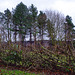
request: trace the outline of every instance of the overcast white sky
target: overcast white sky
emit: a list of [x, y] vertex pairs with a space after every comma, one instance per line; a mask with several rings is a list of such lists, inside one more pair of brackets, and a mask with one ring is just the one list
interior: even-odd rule
[[50, 9], [57, 10], [62, 13], [66, 16], [66, 15], [70, 15], [72, 17], [74, 25], [75, 23], [75, 0], [0, 0], [0, 12], [2, 12], [8, 8], [8, 9], [12, 10], [12, 8], [15, 8], [17, 4], [20, 4], [18, 3], [22, 2], [29, 7], [32, 3], [33, 4], [37, 7], [38, 10], [43, 10]]

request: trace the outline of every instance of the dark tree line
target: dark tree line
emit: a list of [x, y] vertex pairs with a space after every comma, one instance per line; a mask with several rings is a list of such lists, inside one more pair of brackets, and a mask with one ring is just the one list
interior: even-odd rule
[[73, 40], [74, 38], [73, 39], [74, 29], [74, 24], [72, 23], [72, 19], [68, 14], [65, 18], [64, 15], [58, 12], [50, 10], [44, 11], [46, 12], [40, 11], [38, 14], [38, 11], [36, 7], [32, 4], [29, 8], [21, 2], [22, 3], [19, 3], [16, 7], [16, 8], [11, 11], [8, 9], [5, 10], [4, 13], [1, 13], [0, 11], [0, 31], [1, 29], [0, 36], [0, 40], [3, 41], [20, 41], [22, 44], [25, 40], [26, 41], [27, 38], [29, 38], [30, 44], [33, 40], [35, 45], [36, 45], [36, 41], [39, 40], [41, 40], [41, 44], [42, 44], [44, 39], [46, 38], [53, 42], [54, 44], [55, 40], [66, 40], [64, 39], [71, 40], [69, 39]]

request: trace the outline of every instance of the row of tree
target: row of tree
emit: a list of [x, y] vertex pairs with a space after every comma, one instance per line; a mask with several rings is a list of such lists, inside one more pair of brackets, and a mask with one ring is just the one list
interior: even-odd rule
[[[0, 35], [0, 40], [3, 41], [21, 41], [22, 44], [25, 40], [26, 41], [27, 38], [29, 38], [30, 44], [33, 39], [35, 44], [36, 44], [36, 40], [41, 40], [41, 43], [43, 43], [43, 40], [46, 38], [50, 40], [51, 42], [51, 39], [54, 43], [55, 40], [72, 40], [75, 38], [72, 38], [74, 33], [74, 23], [73, 25], [71, 17], [67, 15], [68, 16], [64, 17], [65, 16], [57, 11], [47, 10], [43, 12], [44, 11], [40, 11], [38, 14], [38, 11], [36, 7], [32, 4], [29, 8], [21, 2], [21, 3], [18, 4], [14, 10], [13, 8], [11, 12], [9, 9], [7, 9], [3, 12], [5, 13], [1, 13], [0, 11], [0, 32], [1, 30]], [[14, 36], [14, 40], [13, 38]]]

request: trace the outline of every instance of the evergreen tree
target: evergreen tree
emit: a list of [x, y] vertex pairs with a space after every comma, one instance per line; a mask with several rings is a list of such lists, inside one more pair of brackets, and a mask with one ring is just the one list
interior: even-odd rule
[[29, 37], [30, 41], [30, 44], [32, 44], [32, 31], [33, 27], [32, 22], [32, 16], [30, 12], [27, 17], [27, 26], [30, 38]]
[[73, 23], [72, 24], [72, 19], [68, 14], [66, 17], [66, 33], [67, 39], [68, 41], [72, 41], [73, 39], [73, 33], [75, 33], [74, 27], [75, 27]]
[[36, 46], [36, 40], [37, 28], [37, 16], [38, 12], [36, 7], [32, 4], [29, 9], [30, 11], [30, 12], [32, 19], [32, 23], [31, 24], [33, 25], [30, 25], [34, 27], [33, 28], [31, 31], [33, 31], [32, 34], [33, 32], [34, 39], [34, 43]]
[[54, 30], [54, 26], [50, 21], [48, 18], [47, 25], [47, 29], [48, 35], [50, 42], [48, 43], [54, 44], [55, 40]]
[[45, 14], [45, 12], [44, 14], [41, 10], [40, 13], [38, 16], [38, 22], [39, 26], [38, 24], [40, 38], [41, 38], [41, 44], [43, 44], [43, 41], [44, 37], [43, 39], [46, 29], [46, 22], [47, 24], [46, 20], [47, 22], [47, 18]]
[[[23, 42], [25, 38], [27, 26], [26, 28], [27, 23], [26, 25], [27, 21], [27, 18], [26, 20], [28, 13], [28, 9], [26, 5], [24, 5], [21, 1], [21, 3], [17, 5], [15, 11], [14, 9], [13, 19], [13, 23], [15, 26], [14, 25], [15, 32], [18, 32], [19, 34], [20, 41], [19, 39], [19, 41]], [[15, 34], [16, 36], [16, 33]]]
[[9, 9], [8, 9], [4, 11], [4, 15], [6, 28], [8, 33], [7, 32], [8, 37], [8, 41], [11, 40], [11, 31], [9, 29], [11, 26], [11, 13]]
[[0, 12], [0, 42], [3, 41], [1, 42], [7, 41], [6, 35], [7, 37], [6, 33], [5, 28], [6, 30], [4, 23], [5, 21], [4, 17], [4, 13]]

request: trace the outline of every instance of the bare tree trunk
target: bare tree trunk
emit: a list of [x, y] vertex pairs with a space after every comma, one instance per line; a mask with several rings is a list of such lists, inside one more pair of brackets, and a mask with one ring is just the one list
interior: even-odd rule
[[19, 39], [21, 46], [22, 44], [22, 34], [19, 34]]
[[36, 33], [34, 36], [34, 45], [36, 48]]
[[32, 31], [30, 27], [30, 43], [32, 46]]
[[[8, 31], [8, 42], [9, 40], [9, 29]], [[9, 28], [9, 24], [7, 22], [7, 28]]]
[[36, 27], [34, 27], [34, 45], [36, 48]]
[[41, 41], [42, 46], [43, 44], [43, 28], [42, 26], [42, 30]]
[[[10, 42], [11, 40], [11, 34], [12, 34], [10, 30]], [[11, 25], [10, 23], [10, 27], [11, 29]]]
[[16, 34], [17, 36], [16, 30], [14, 34], [14, 40], [16, 44]]

